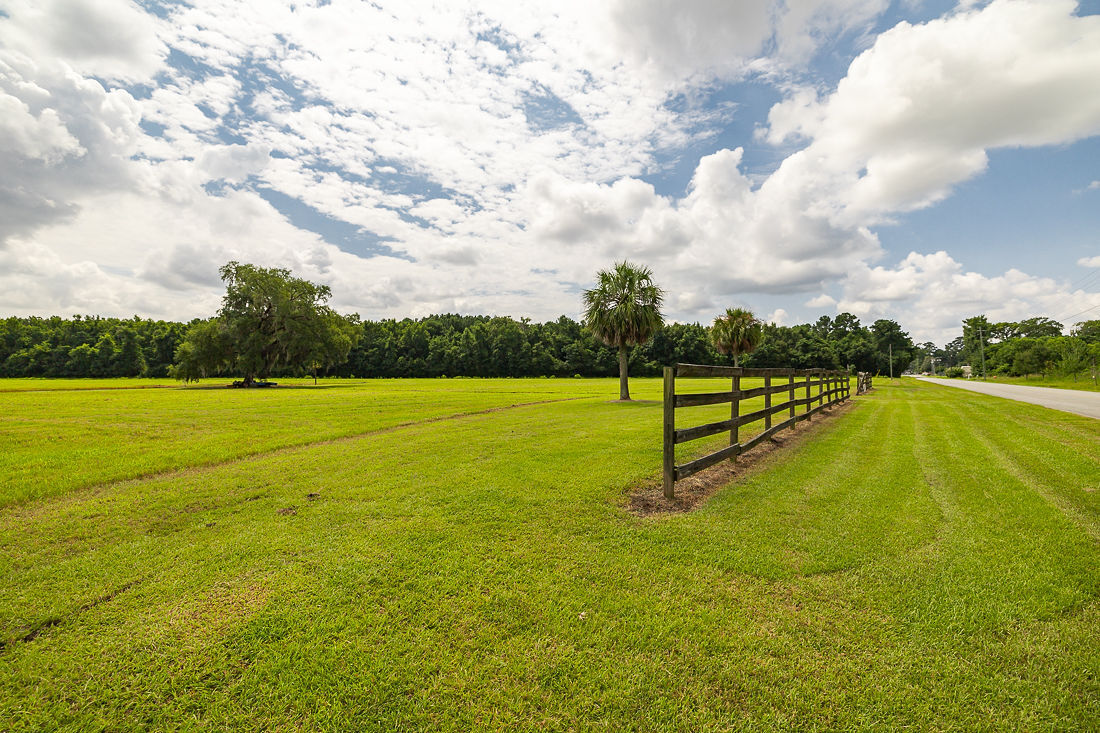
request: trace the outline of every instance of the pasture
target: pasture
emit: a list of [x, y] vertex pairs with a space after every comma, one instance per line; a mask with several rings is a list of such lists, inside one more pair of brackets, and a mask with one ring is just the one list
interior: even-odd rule
[[[780, 450], [692, 512], [637, 516], [626, 510], [630, 490], [661, 475], [661, 381], [632, 379], [634, 404], [618, 404], [612, 379], [301, 381], [290, 389], [234, 390], [205, 388], [69, 389], [59, 379], [0, 391], [0, 715], [11, 729], [472, 729], [752, 729], [781, 727], [1088, 728], [1100, 715], [1100, 421], [907, 380], [881, 384], [842, 413], [813, 422], [811, 436]], [[689, 445], [699, 455], [722, 443], [718, 437]], [[700, 419], [723, 415], [719, 406], [698, 408]]]

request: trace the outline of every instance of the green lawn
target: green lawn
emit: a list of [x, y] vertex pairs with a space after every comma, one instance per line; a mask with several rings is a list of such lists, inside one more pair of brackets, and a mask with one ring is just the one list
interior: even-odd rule
[[1033, 375], [1027, 378], [1021, 377], [1005, 377], [1001, 376], [991, 377], [983, 380], [978, 377], [978, 381], [984, 381], [992, 383], [1047, 387], [1079, 390], [1100, 391], [1100, 385], [1087, 375], [1078, 375], [1077, 379], [1066, 377], [1045, 377], [1041, 375]]
[[[616, 405], [613, 380], [396, 380], [340, 383], [323, 389], [50, 391], [0, 394], [0, 455], [4, 455], [0, 542], [0, 717], [10, 729], [471, 729], [745, 729], [798, 728], [1087, 729], [1100, 717], [1100, 421], [921, 383], [882, 384], [801, 444], [688, 514], [639, 518], [625, 511], [628, 487], [654, 478], [660, 469], [660, 380], [632, 380], [634, 395], [654, 402]], [[700, 407], [699, 423], [721, 413]]]

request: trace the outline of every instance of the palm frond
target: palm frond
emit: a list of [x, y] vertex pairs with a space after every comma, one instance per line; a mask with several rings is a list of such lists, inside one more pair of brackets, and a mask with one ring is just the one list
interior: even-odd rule
[[649, 268], [625, 261], [615, 264], [611, 270], [601, 270], [597, 275], [597, 286], [584, 292], [583, 299], [585, 307], [584, 324], [595, 335], [608, 345], [613, 347], [632, 346], [646, 341], [664, 323], [660, 310], [663, 303], [664, 291], [653, 282], [652, 272]]

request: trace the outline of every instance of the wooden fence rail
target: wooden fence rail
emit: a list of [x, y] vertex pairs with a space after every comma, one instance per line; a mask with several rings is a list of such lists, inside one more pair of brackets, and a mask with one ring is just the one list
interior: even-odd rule
[[857, 372], [857, 385], [856, 394], [858, 395], [863, 394], [869, 391], [873, 388], [872, 383], [872, 375], [868, 372]]
[[[664, 369], [664, 428], [663, 457], [664, 496], [674, 498], [674, 483], [726, 459], [732, 459], [780, 431], [790, 427], [799, 421], [810, 419], [814, 413], [850, 398], [850, 381], [847, 372], [825, 370], [763, 369], [687, 364], [678, 364]], [[682, 443], [729, 431], [730, 446], [682, 465], [675, 464], [675, 446]], [[677, 429], [675, 415], [678, 408], [731, 403], [731, 418], [717, 422]], [[719, 377], [731, 379], [731, 391], [676, 394], [676, 377]], [[739, 442], [739, 427], [761, 420], [764, 422], [764, 431], [744, 443]], [[762, 396], [764, 400], [763, 408], [747, 414], [740, 414], [742, 401]], [[741, 390], [741, 379], [748, 377], [763, 378], [764, 386]], [[773, 395], [784, 395], [786, 400], [775, 404]], [[786, 413], [782, 422], [774, 423], [773, 416]], [[772, 380], [785, 380], [776, 385]]]

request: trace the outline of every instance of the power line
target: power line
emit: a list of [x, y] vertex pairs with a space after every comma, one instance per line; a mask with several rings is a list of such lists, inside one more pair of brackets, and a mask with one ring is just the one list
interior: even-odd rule
[[1070, 284], [1068, 288], [1069, 292], [1057, 298], [1052, 305], [1047, 306], [1048, 312], [1057, 312], [1073, 301], [1075, 294], [1071, 291], [1075, 288], [1082, 289], [1080, 288], [1089, 287], [1094, 284], [1100, 284], [1100, 279], [1096, 283], [1090, 282], [1094, 279], [1100, 278], [1100, 269], [1095, 269]]
[[1100, 268], [1094, 268], [1091, 272], [1087, 273], [1076, 281], [1072, 282], [1070, 285], [1071, 288], [1075, 286], [1080, 286], [1082, 281], [1091, 279], [1095, 277], [1100, 276]]
[[1070, 315], [1060, 319], [1057, 319], [1061, 322], [1067, 321], [1077, 316], [1085, 314], [1095, 310], [1100, 309], [1100, 304], [1098, 304], [1089, 308]]

